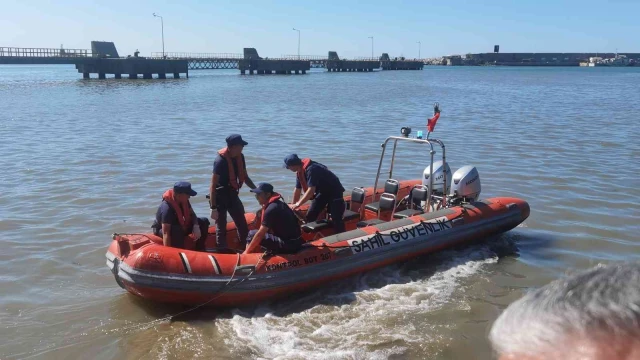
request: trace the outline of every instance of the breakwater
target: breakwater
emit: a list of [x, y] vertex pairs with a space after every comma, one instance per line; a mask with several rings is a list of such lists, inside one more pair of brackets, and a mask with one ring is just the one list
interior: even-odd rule
[[592, 53], [474, 53], [469, 53], [465, 55], [452, 55], [439, 57], [435, 58], [425, 59], [425, 64], [430, 65], [471, 66], [491, 65], [504, 66], [580, 66], [580, 63], [588, 62], [590, 58], [598, 57], [603, 58], [614, 58], [621, 55], [626, 56], [630, 61], [631, 66], [640, 64], [640, 53], [597, 53]]

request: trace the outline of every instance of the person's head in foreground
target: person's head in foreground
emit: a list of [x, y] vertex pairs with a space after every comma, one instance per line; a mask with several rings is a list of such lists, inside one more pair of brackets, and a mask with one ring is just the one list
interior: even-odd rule
[[570, 360], [603, 360], [640, 359], [640, 263], [621, 264], [597, 267], [551, 283], [528, 294], [510, 305], [499, 317], [493, 325], [489, 335], [490, 340], [500, 360], [514, 359], [527, 360], [557, 359]]

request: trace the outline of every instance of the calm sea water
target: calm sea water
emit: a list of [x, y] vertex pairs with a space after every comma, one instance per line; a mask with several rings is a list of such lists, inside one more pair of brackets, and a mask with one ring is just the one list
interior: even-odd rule
[[[485, 335], [499, 312], [526, 292], [566, 273], [600, 264], [639, 258], [640, 203], [640, 68], [461, 68], [429, 67], [422, 71], [359, 73], [328, 73], [320, 71], [303, 76], [241, 76], [232, 70], [193, 71], [189, 80], [81, 80], [72, 66], [0, 66], [0, 349], [0, 358], [183, 359], [199, 358], [334, 359], [488, 359], [492, 354]], [[240, 132], [250, 144], [245, 150], [250, 174], [255, 181], [269, 181], [287, 195], [294, 186], [294, 177], [280, 166], [283, 157], [293, 151], [331, 166], [347, 188], [372, 185], [382, 140], [405, 126], [422, 130], [435, 100], [444, 108], [435, 135], [447, 144], [447, 156], [453, 169], [470, 164], [480, 169], [484, 196], [517, 196], [531, 202], [531, 216], [521, 227], [478, 245], [454, 249], [350, 278], [285, 301], [222, 311], [211, 309], [192, 311], [170, 322], [148, 323], [185, 309], [141, 302], [118, 287], [105, 264], [104, 255], [112, 232], [147, 232], [163, 191], [178, 180], [190, 180], [198, 192], [206, 193], [215, 152], [229, 133]], [[427, 154], [407, 146], [399, 151], [397, 178], [417, 178], [428, 163]], [[208, 213], [204, 195], [194, 198], [196, 213]], [[242, 197], [249, 211], [258, 209], [254, 199], [246, 193]]]

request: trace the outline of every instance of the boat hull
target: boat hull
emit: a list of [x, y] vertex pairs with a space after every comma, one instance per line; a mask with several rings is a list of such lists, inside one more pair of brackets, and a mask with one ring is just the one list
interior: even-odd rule
[[112, 242], [107, 253], [107, 264], [113, 273], [119, 285], [131, 293], [146, 299], [165, 303], [199, 304], [222, 307], [253, 304], [286, 296], [321, 287], [326, 283], [388, 265], [462, 244], [482, 241], [488, 237], [508, 231], [520, 224], [529, 216], [529, 206], [525, 201], [515, 198], [491, 198], [462, 206], [454, 207], [323, 237], [305, 244], [305, 248], [296, 254], [266, 256], [262, 254], [226, 254], [199, 252], [162, 246], [152, 235], [116, 236]]

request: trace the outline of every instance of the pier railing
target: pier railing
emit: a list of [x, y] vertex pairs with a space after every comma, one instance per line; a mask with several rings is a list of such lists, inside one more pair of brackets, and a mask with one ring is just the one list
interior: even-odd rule
[[[165, 52], [164, 57], [168, 59], [243, 59], [243, 54], [231, 53], [201, 53], [179, 52]], [[163, 52], [151, 52], [151, 58], [163, 58]]]
[[339, 60], [346, 60], [363, 61], [380, 61], [380, 58], [372, 57], [355, 57], [351, 59], [342, 59], [342, 58]]
[[7, 47], [0, 47], [0, 57], [92, 57], [93, 55], [91, 50], [85, 49], [75, 49], [53, 48], [29, 48]]
[[283, 59], [290, 60], [303, 60], [307, 61], [322, 60], [327, 60], [327, 56], [315, 55], [299, 55], [301, 56], [295, 55], [281, 55], [282, 60]]

